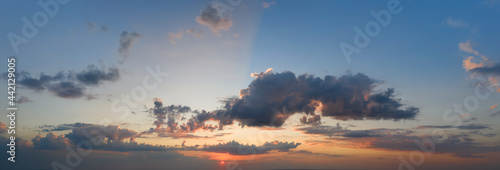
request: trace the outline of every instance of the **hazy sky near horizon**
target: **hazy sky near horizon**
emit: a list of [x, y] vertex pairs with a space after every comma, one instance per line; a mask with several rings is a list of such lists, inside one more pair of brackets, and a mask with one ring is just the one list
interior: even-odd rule
[[[98, 147], [76, 168], [133, 169], [144, 159], [150, 161], [149, 169], [190, 169], [194, 168], [227, 169], [224, 164], [237, 162], [244, 169], [310, 168], [315, 169], [397, 169], [402, 155], [407, 161], [411, 151], [420, 151], [414, 140], [444, 139], [417, 169], [468, 169], [478, 167], [490, 170], [500, 166], [496, 161], [500, 156], [499, 117], [500, 85], [500, 57], [498, 53], [500, 22], [500, 2], [494, 0], [458, 2], [454, 1], [392, 0], [362, 1], [147, 1], [139, 3], [135, 1], [50, 1], [58, 5], [52, 17], [39, 2], [0, 1], [0, 19], [4, 24], [0, 28], [0, 50], [4, 59], [15, 56], [17, 67], [17, 96], [19, 112], [17, 116], [17, 136], [25, 140], [19, 152], [34, 153], [20, 160], [50, 155], [39, 162], [42, 168], [50, 167], [53, 160], [64, 162], [64, 145], [73, 146], [82, 140], [80, 131], [108, 127], [117, 130], [106, 136], [105, 145]], [[346, 58], [341, 43], [349, 44], [358, 51]], [[363, 48], [356, 44], [360, 36], [357, 27], [369, 40]], [[0, 131], [8, 128], [8, 117], [0, 116], [0, 123]], [[387, 22], [385, 26], [373, 15], [388, 12], [390, 17], [381, 17]], [[370, 23], [377, 23], [379, 30], [374, 36], [369, 34], [374, 28], [365, 28]], [[13, 34], [27, 41], [16, 45]], [[392, 2], [400, 12], [390, 12]], [[109, 165], [100, 161], [100, 157], [109, 159]], [[161, 161], [170, 161], [171, 167], [165, 167]], [[47, 23], [40, 23], [44, 18], [37, 14], [45, 14]], [[241, 152], [240, 145], [250, 149]], [[2, 87], [6, 88], [6, 81], [2, 78]], [[7, 70], [6, 62], [0, 69]], [[193, 166], [190, 161], [200, 163]]]

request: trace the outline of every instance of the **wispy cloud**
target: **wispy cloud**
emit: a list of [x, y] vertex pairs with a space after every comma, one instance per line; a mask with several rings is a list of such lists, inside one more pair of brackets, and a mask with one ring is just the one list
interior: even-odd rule
[[118, 51], [121, 57], [122, 57], [119, 62], [122, 63], [124, 63], [127, 58], [129, 58], [130, 54], [130, 51], [133, 46], [138, 40], [138, 39], [142, 37], [143, 36], [136, 32], [132, 32], [130, 33], [126, 31], [123, 31], [121, 35], [120, 34], [119, 45], [120, 45]]
[[469, 25], [470, 24], [460, 19], [454, 19], [450, 17], [449, 17], [443, 22], [445, 23], [449, 26], [453, 28], [467, 28]]
[[276, 5], [276, 2], [274, 1], [270, 1], [272, 2], [262, 2], [262, 8], [266, 9], [271, 7], [272, 5]]
[[458, 44], [460, 50], [463, 51], [479, 56], [479, 52], [473, 49], [472, 45], [470, 40], [468, 40], [468, 41], [460, 43], [459, 42], [459, 46]]
[[183, 35], [183, 31], [182, 30], [176, 33], [174, 33], [168, 32], [168, 37], [169, 41], [173, 44], [176, 44], [177, 43], [176, 40], [180, 40], [181, 39]]

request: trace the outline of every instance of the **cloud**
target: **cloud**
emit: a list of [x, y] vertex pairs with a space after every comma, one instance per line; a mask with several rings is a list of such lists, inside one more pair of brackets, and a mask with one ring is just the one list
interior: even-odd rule
[[500, 63], [495, 63], [484, 56], [481, 56], [481, 61], [475, 61], [474, 57], [471, 56], [463, 60], [463, 67], [467, 72], [471, 73], [471, 78], [472, 78], [478, 75], [485, 76], [489, 78], [483, 82], [479, 82], [483, 85], [491, 86], [492, 87], [496, 87], [496, 91], [500, 93], [500, 86], [499, 82], [500, 76]]
[[455, 128], [463, 130], [470, 130], [487, 129], [492, 129], [489, 126], [480, 124], [470, 124], [466, 125], [455, 126], [447, 125], [423, 125], [416, 127], [419, 129], [436, 128], [446, 129], [449, 128]]
[[39, 134], [33, 139], [32, 140], [33, 144], [35, 149], [46, 150], [61, 150], [65, 149], [65, 147], [70, 145], [69, 140], [63, 135], [57, 136], [57, 135], [53, 133], [49, 133], [44, 137]]
[[477, 117], [472, 117], [472, 118], [465, 120], [462, 121], [465, 123], [471, 122], [477, 120]]
[[469, 57], [463, 60], [463, 68], [467, 71], [474, 70], [472, 69], [484, 67], [486, 64], [490, 63], [488, 58], [484, 57], [484, 56], [480, 58], [483, 59], [479, 62], [476, 62], [474, 57], [470, 56]]
[[[201, 129], [208, 130], [223, 129], [224, 126], [233, 124], [236, 120], [241, 126], [270, 127], [281, 127], [292, 114], [303, 113], [314, 116], [310, 119], [302, 117], [301, 123], [318, 125], [322, 117], [329, 117], [341, 120], [395, 120], [413, 119], [420, 109], [410, 106], [405, 106], [394, 95], [395, 89], [390, 89], [374, 92], [378, 82], [361, 73], [354, 75], [350, 74], [339, 77], [329, 76], [321, 78], [306, 74], [298, 76], [291, 72], [273, 73], [272, 68], [263, 72], [250, 74], [255, 78], [246, 89], [240, 90], [240, 98], [229, 98], [223, 101], [222, 109], [211, 111], [193, 111], [194, 116], [181, 125], [176, 120], [180, 113], [191, 112], [189, 107], [180, 105], [165, 107], [160, 99], [155, 99], [154, 103], [155, 107], [148, 110], [158, 119], [155, 121], [156, 129], [145, 133], [157, 132], [162, 137], [161, 133], [192, 132]], [[218, 121], [218, 125], [205, 124], [207, 120]], [[166, 123], [167, 128], [160, 128]]]
[[83, 71], [79, 73], [75, 76], [78, 81], [83, 84], [86, 85], [96, 86], [101, 84], [102, 82], [107, 81], [113, 82], [119, 79], [120, 75], [119, 70], [116, 68], [108, 68], [107, 71], [104, 69], [100, 69], [98, 68], [94, 65], [89, 65], [86, 70]]
[[289, 152], [289, 154], [303, 154], [317, 156], [326, 157], [324, 156], [329, 157], [343, 157], [343, 155], [328, 154], [324, 153], [316, 153], [306, 150], [295, 150], [297, 151]]
[[470, 39], [469, 41], [461, 43], [459, 43], [459, 49], [462, 51], [468, 52], [469, 53], [474, 54], [479, 56], [479, 52], [473, 49], [471, 42], [470, 44]]
[[28, 98], [29, 97], [22, 96], [15, 102], [18, 104], [28, 103], [32, 103], [33, 101]]
[[405, 129], [389, 129], [383, 128], [363, 130], [350, 130], [346, 127], [342, 127], [338, 122], [336, 126], [317, 126], [307, 127], [296, 129], [306, 134], [311, 134], [322, 135], [332, 137], [355, 138], [362, 138], [379, 137], [383, 137], [398, 134], [408, 134], [413, 133], [413, 131]]
[[379, 148], [397, 150], [406, 150], [404, 151], [420, 150], [419, 145], [414, 141], [423, 141], [427, 139], [441, 142], [435, 142], [435, 153], [464, 153], [475, 154], [493, 152], [499, 152], [500, 148], [499, 146], [484, 146], [478, 143], [467, 135], [447, 135], [441, 136], [437, 135], [433, 136], [418, 136], [396, 135], [389, 136], [380, 138], [373, 138], [376, 140], [369, 141], [368, 148]]
[[120, 77], [119, 70], [116, 68], [98, 68], [94, 65], [89, 65], [86, 70], [79, 72], [60, 72], [54, 75], [48, 75], [41, 73], [39, 77], [35, 78], [31, 77], [29, 73], [25, 72], [20, 73], [19, 78], [19, 85], [28, 89], [38, 92], [42, 92], [46, 90], [59, 97], [64, 98], [69, 98], [69, 99], [85, 97], [88, 99], [92, 99], [96, 96], [86, 93], [87, 86], [91, 86], [94, 87], [100, 85], [104, 82], [112, 82], [117, 81]]
[[262, 8], [266, 8], [264, 9], [269, 8], [271, 7], [271, 6], [276, 4], [276, 2], [274, 1], [270, 1], [272, 2], [262, 2]]
[[181, 39], [183, 35], [183, 31], [182, 30], [176, 33], [174, 33], [168, 32], [168, 36], [169, 40], [172, 44], [176, 44], [177, 43], [176, 40], [180, 40]]
[[[187, 106], [175, 105], [165, 106], [163, 105], [163, 101], [159, 98], [155, 98], [154, 104], [154, 108], [149, 109], [148, 112], [155, 116], [157, 120], [153, 123], [157, 126], [156, 127], [154, 131], [160, 133], [164, 132], [173, 133], [178, 129], [178, 124], [176, 121], [176, 115], [184, 113], [191, 112], [191, 108]], [[163, 131], [162, 127], [165, 123], [168, 127], [164, 130]], [[167, 122], [165, 122], [165, 119], [167, 119]]]
[[57, 126], [51, 125], [43, 125], [38, 127], [42, 130], [39, 130], [43, 132], [48, 132], [61, 131], [72, 130], [76, 128], [84, 127], [90, 125], [92, 125], [91, 124], [76, 122], [78, 123], [70, 123], [58, 125]]
[[197, 32], [193, 29], [187, 29], [186, 32], [188, 34], [194, 35], [195, 37], [200, 38], [203, 36], [203, 32], [204, 31], [200, 30]]
[[453, 28], [465, 28], [469, 26], [469, 23], [466, 22], [460, 19], [454, 19], [450, 17], [448, 17], [444, 22], [449, 26]]
[[254, 126], [281, 126], [289, 116], [298, 113], [314, 114], [316, 110], [319, 110], [322, 116], [326, 116], [342, 120], [361, 120], [365, 119], [380, 120], [392, 120], [413, 119], [419, 111], [416, 107], [404, 107], [400, 100], [394, 97], [395, 90], [391, 88], [384, 91], [374, 92], [378, 82], [361, 73], [354, 75], [350, 74], [339, 77], [331, 76], [327, 76], [321, 78], [306, 74], [298, 76], [291, 72], [287, 71], [280, 73], [273, 73], [271, 68], [264, 72], [251, 74], [254, 79], [247, 88], [240, 91], [240, 98], [229, 100], [226, 104], [226, 109], [217, 116], [225, 116], [238, 121], [243, 125]]
[[474, 68], [470, 70], [470, 72], [479, 74], [483, 75], [500, 76], [500, 63], [497, 63], [490, 66], [479, 66]]
[[135, 32], [128, 33], [127, 31], [123, 31], [121, 35], [120, 36], [119, 44], [120, 44], [118, 51], [122, 58], [121, 58], [119, 62], [122, 63], [129, 57], [130, 53], [130, 51], [133, 46], [138, 40], [138, 39], [142, 37], [139, 33]]
[[307, 118], [307, 116], [302, 116], [304, 117], [300, 118], [300, 122], [303, 124], [311, 124], [316, 125], [321, 124], [321, 116], [319, 115], [314, 115], [313, 117]]
[[204, 10], [202, 10], [200, 15], [196, 17], [195, 21], [202, 25], [206, 26], [214, 33], [219, 34], [220, 31], [223, 30], [227, 31], [228, 30], [232, 27], [233, 23], [230, 19], [224, 16], [223, 17], [223, 13], [224, 7], [221, 5], [216, 3], [212, 3], [212, 4], [207, 6]]
[[491, 111], [491, 110], [495, 109], [498, 105], [499, 104], [494, 104], [496, 105], [491, 106], [489, 110]]
[[100, 29], [100, 31], [105, 32], [107, 32], [109, 29], [105, 26], [101, 26], [99, 29], [99, 27], [95, 22], [91, 21], [87, 21], [87, 27], [90, 32], [94, 32], [95, 30]]
[[489, 115], [492, 117], [494, 117], [500, 115], [500, 111], [496, 111], [498, 112], [495, 112]]
[[482, 158], [486, 156], [482, 155], [474, 155], [469, 153], [465, 153], [463, 152], [461, 153], [456, 153], [455, 155], [456, 157], [467, 158]]
[[44, 90], [48, 87], [51, 82], [56, 81], [62, 80], [65, 75], [64, 76], [62, 72], [60, 72], [54, 76], [46, 75], [43, 73], [40, 74], [39, 78], [33, 78], [28, 74], [30, 73], [23, 72], [18, 76], [20, 77], [19, 82], [20, 85], [29, 89], [39, 92]]
[[72, 131], [64, 136], [74, 145], [84, 141], [89, 141], [93, 143], [92, 149], [98, 150], [115, 151], [121, 152], [136, 151], [163, 151], [176, 150], [176, 148], [172, 148], [164, 145], [158, 145], [140, 144], [134, 141], [135, 138], [139, 136], [139, 133], [129, 129], [121, 128], [115, 125], [105, 125], [85, 124], [79, 123], [78, 125], [74, 124], [69, 127], [73, 127]]
[[233, 155], [245, 155], [260, 154], [264, 154], [270, 152], [270, 151], [287, 152], [291, 149], [295, 148], [301, 144], [302, 143], [298, 143], [292, 142], [291, 143], [285, 142], [275, 141], [271, 142], [267, 142], [260, 146], [252, 145], [247, 145], [241, 144], [233, 140], [229, 142], [225, 143], [221, 143], [214, 145], [206, 145], [199, 149], [197, 150], [204, 151], [220, 153], [227, 153]]
[[85, 95], [85, 87], [76, 84], [72, 82], [64, 81], [66, 82], [62, 82], [51, 84], [52, 85], [48, 86], [48, 90], [54, 94], [55, 95], [62, 98], [79, 98]]
[[121, 141], [125, 139], [131, 139], [137, 136], [139, 134], [138, 133], [132, 130], [121, 128], [118, 127], [120, 126], [112, 125], [100, 125], [86, 124], [86, 125], [72, 129], [72, 131], [65, 136], [72, 141], [74, 143], [78, 143], [84, 140], [88, 140], [91, 136], [94, 140], [101, 142], [108, 141], [108, 140], [112, 141], [117, 140], [117, 141]]

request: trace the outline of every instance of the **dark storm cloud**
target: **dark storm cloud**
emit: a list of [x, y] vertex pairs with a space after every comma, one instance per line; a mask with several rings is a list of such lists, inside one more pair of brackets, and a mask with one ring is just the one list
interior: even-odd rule
[[201, 148], [197, 150], [204, 151], [220, 153], [227, 153], [233, 155], [243, 155], [260, 154], [264, 154], [270, 152], [270, 151], [287, 152], [291, 149], [295, 148], [302, 143], [300, 143], [290, 142], [292, 143], [275, 141], [271, 142], [267, 142], [261, 146], [240, 144], [234, 140], [226, 143], [220, 143], [216, 145], [207, 145], [202, 148]]
[[479, 74], [483, 75], [487, 75], [500, 76], [500, 63], [498, 63], [491, 65], [487, 66], [477, 67], [470, 70], [469, 70], [470, 72]]
[[228, 107], [224, 115], [240, 122], [244, 125], [253, 126], [281, 126], [290, 115], [297, 113], [313, 114], [316, 109], [320, 109], [321, 115], [342, 120], [361, 120], [365, 119], [380, 120], [394, 120], [413, 119], [420, 110], [412, 106], [406, 107], [394, 95], [395, 90], [391, 88], [376, 93], [374, 89], [379, 82], [361, 73], [354, 75], [349, 74], [340, 77], [328, 76], [321, 78], [306, 74], [298, 76], [291, 72], [274, 73], [268, 71], [252, 75], [257, 78], [253, 80], [248, 87], [240, 91], [241, 99], [235, 99], [227, 103]]
[[215, 33], [219, 33], [220, 30], [229, 30], [232, 26], [232, 21], [228, 18], [223, 16], [223, 8], [225, 8], [218, 4], [212, 4], [208, 6], [203, 10], [202, 10], [200, 15], [196, 17], [195, 21], [202, 25], [209, 27], [211, 31]]
[[119, 44], [120, 44], [118, 51], [122, 58], [121, 58], [119, 62], [122, 63], [128, 58], [130, 54], [129, 54], [131, 49], [133, 46], [138, 40], [138, 39], [142, 37], [139, 33], [135, 32], [132, 32], [130, 33], [124, 30], [120, 36]]
[[[401, 100], [394, 97], [395, 89], [380, 90], [374, 91], [379, 81], [374, 80], [363, 74], [348, 74], [340, 77], [328, 76], [321, 78], [306, 74], [298, 76], [291, 72], [273, 73], [271, 68], [265, 72], [252, 74], [253, 80], [247, 88], [240, 91], [240, 98], [228, 98], [222, 101], [224, 104], [222, 109], [211, 111], [192, 111], [194, 115], [181, 125], [176, 119], [181, 119], [180, 113], [192, 112], [190, 107], [178, 105], [164, 106], [161, 99], [155, 99], [153, 108], [147, 110], [158, 119], [153, 123], [157, 126], [155, 131], [159, 133], [193, 132], [199, 129], [210, 130], [223, 129], [224, 126], [233, 124], [235, 120], [242, 126], [261, 126], [281, 127], [291, 115], [298, 113], [304, 113], [313, 117], [304, 116], [299, 120], [302, 124], [320, 125], [322, 117], [329, 117], [342, 120], [395, 120], [414, 119], [420, 109], [410, 106], [406, 106], [399, 101]], [[204, 123], [209, 120], [218, 121], [218, 125], [208, 125]], [[352, 132], [352, 136], [361, 136], [363, 132]], [[158, 134], [164, 137], [169, 135]], [[166, 128], [160, 127], [167, 124]]]
[[118, 68], [99, 68], [94, 65], [89, 65], [86, 70], [79, 72], [60, 72], [54, 75], [47, 75], [42, 72], [38, 78], [32, 77], [29, 73], [21, 72], [19, 76], [19, 85], [26, 88], [37, 92], [41, 92], [46, 90], [59, 97], [64, 98], [80, 98], [85, 97], [90, 100], [91, 99], [95, 99], [95, 95], [87, 94], [86, 91], [87, 87], [90, 86], [94, 87], [99, 85], [105, 82], [113, 82], [119, 79], [120, 76]]

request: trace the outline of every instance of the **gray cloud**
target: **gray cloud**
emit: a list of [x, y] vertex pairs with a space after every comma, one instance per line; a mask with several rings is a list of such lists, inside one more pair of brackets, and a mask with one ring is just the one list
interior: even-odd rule
[[304, 154], [317, 156], [326, 157], [324, 156], [329, 157], [343, 157], [343, 155], [328, 154], [322, 153], [315, 153], [310, 151], [304, 150], [296, 150], [298, 151], [289, 152], [289, 154]]
[[33, 144], [35, 149], [46, 150], [61, 150], [65, 149], [65, 147], [70, 145], [70, 144], [67, 138], [66, 139], [64, 135], [57, 136], [57, 135], [53, 133], [49, 133], [44, 137], [39, 134], [33, 139], [32, 140]]
[[28, 103], [32, 103], [33, 101], [27, 97], [26, 96], [22, 96], [15, 102], [18, 104]]
[[492, 117], [494, 117], [500, 115], [500, 111], [496, 111], [498, 112], [495, 112], [489, 115]]
[[462, 135], [432, 136], [418, 136], [396, 135], [379, 138], [374, 138], [377, 140], [373, 140], [370, 147], [375, 148], [380, 148], [396, 150], [420, 150], [419, 146], [414, 141], [424, 141], [425, 139], [429, 139], [434, 141], [438, 140], [442, 142], [435, 142], [435, 153], [464, 153], [475, 154], [493, 152], [497, 152], [500, 150], [500, 146], [484, 146], [480, 144], [475, 142], [476, 141], [467, 135], [463, 134]]
[[361, 120], [365, 119], [380, 120], [392, 120], [413, 119], [420, 110], [412, 106], [406, 107], [394, 95], [395, 90], [391, 88], [380, 92], [375, 92], [374, 88], [376, 87], [378, 82], [361, 73], [354, 75], [349, 74], [340, 77], [328, 76], [321, 78], [306, 74], [298, 76], [291, 72], [273, 73], [269, 71], [256, 74], [252, 74], [255, 78], [246, 89], [241, 90], [240, 94], [241, 98], [237, 98], [226, 103], [226, 110], [216, 116], [224, 116], [238, 121], [244, 125], [253, 126], [281, 126], [289, 116], [298, 113], [314, 114], [315, 109], [319, 109], [323, 117], [325, 116], [343, 120]]
[[[45, 137], [38, 135], [33, 141], [35, 149], [43, 149], [54, 150], [63, 149], [67, 146], [75, 147], [79, 143], [83, 141], [88, 141], [93, 143], [92, 149], [100, 150], [124, 152], [133, 151], [166, 151], [177, 149], [162, 145], [158, 145], [140, 144], [134, 141], [134, 138], [138, 136], [138, 133], [132, 130], [121, 128], [115, 125], [107, 125], [109, 126], [80, 123], [76, 123], [74, 124], [65, 124], [56, 126], [50, 131], [59, 131], [72, 129], [70, 130], [72, 131], [65, 135], [56, 136], [54, 133], [50, 133]], [[125, 141], [126, 138], [130, 141]]]
[[482, 158], [486, 156], [482, 155], [475, 155], [468, 153], [456, 153], [455, 155], [456, 157], [467, 158]]
[[300, 118], [300, 122], [303, 124], [308, 124], [317, 125], [321, 124], [321, 116], [319, 115], [315, 115], [312, 117], [307, 118], [307, 116], [302, 116], [304, 117]]
[[87, 29], [91, 32], [93, 32], [99, 29], [99, 30], [103, 32], [107, 32], [109, 30], [108, 27], [104, 26], [98, 26], [95, 22], [91, 21], [87, 21], [86, 23], [87, 25]]
[[444, 125], [423, 125], [416, 127], [420, 129], [431, 128], [442, 128], [440, 129], [455, 128], [465, 130], [470, 130], [487, 129], [491, 129], [488, 125], [476, 124], [472, 123], [474, 124], [462, 125], [458, 126]]
[[138, 135], [138, 133], [132, 130], [127, 129], [119, 128], [119, 126], [113, 125], [103, 126], [105, 125], [95, 125], [90, 124], [83, 126], [72, 129], [72, 131], [68, 134], [65, 136], [69, 139], [74, 143], [78, 143], [84, 140], [88, 140], [90, 135], [93, 139], [100, 142], [111, 141], [121, 141], [125, 139], [132, 139]]
[[377, 137], [383, 137], [393, 135], [404, 135], [408, 134], [413, 133], [413, 131], [405, 129], [390, 129], [382, 128], [363, 130], [350, 130], [346, 127], [342, 127], [338, 122], [336, 126], [317, 126], [307, 127], [296, 129], [306, 134], [312, 134], [328, 136], [333, 137], [356, 138]]
[[207, 145], [202, 148], [201, 148], [197, 150], [204, 151], [220, 153], [227, 153], [233, 155], [243, 155], [260, 154], [264, 154], [275, 150], [281, 152], [287, 152], [291, 149], [295, 148], [301, 144], [302, 143], [299, 143], [291, 142], [292, 143], [275, 141], [271, 142], [267, 142], [260, 146], [253, 145], [249, 145], [241, 144], [233, 140], [229, 142], [225, 143], [220, 143], [216, 145]]
[[218, 34], [221, 30], [229, 30], [232, 26], [232, 21], [228, 18], [223, 16], [222, 11], [223, 13], [223, 7], [219, 4], [215, 4], [215, 3], [208, 6], [203, 10], [202, 10], [200, 15], [196, 17], [195, 21], [202, 25], [206, 26], [213, 32]]
[[[304, 117], [300, 118], [301, 123], [319, 125], [321, 120], [321, 116], [344, 120], [392, 120], [413, 119], [420, 110], [412, 106], [406, 107], [394, 96], [395, 90], [391, 88], [384, 91], [374, 92], [378, 81], [374, 80], [363, 74], [350, 74], [339, 77], [329, 76], [321, 78], [306, 74], [298, 76], [291, 72], [273, 73], [270, 69], [265, 72], [252, 74], [254, 79], [247, 88], [240, 91], [241, 98], [228, 98], [221, 102], [225, 104], [222, 109], [211, 111], [192, 111], [196, 114], [181, 126], [176, 120], [179, 114], [191, 111], [190, 107], [172, 105], [168, 107], [164, 107], [160, 99], [154, 102], [155, 107], [148, 110], [158, 119], [154, 123], [156, 127], [155, 131], [168, 133], [181, 132], [193, 132], [199, 129], [211, 130], [222, 129], [226, 125], [230, 125], [237, 121], [243, 126], [266, 126], [281, 127], [291, 114], [302, 113], [314, 116], [310, 118]], [[216, 126], [204, 124], [210, 119], [220, 123]], [[168, 125], [165, 130], [160, 127], [164, 124]], [[316, 111], [320, 112], [322, 116], [316, 115]]]
[[139, 33], [135, 32], [127, 33], [129, 32], [123, 31], [121, 35], [120, 36], [119, 44], [120, 44], [118, 51], [122, 58], [121, 58], [119, 62], [122, 63], [126, 62], [125, 61], [129, 56], [130, 50], [133, 46], [138, 40], [138, 39], [142, 37]]
[[88, 85], [94, 87], [106, 82], [112, 82], [117, 81], [120, 77], [119, 70], [116, 68], [98, 68], [94, 65], [89, 65], [86, 70], [79, 72], [60, 72], [54, 75], [48, 75], [41, 73], [39, 77], [35, 78], [31, 77], [29, 73], [25, 72], [21, 72], [19, 76], [19, 85], [26, 88], [37, 92], [41, 92], [46, 90], [59, 97], [64, 98], [78, 98], [85, 97], [88, 99], [94, 99], [96, 95], [87, 94], [86, 91]]
[[62, 98], [79, 98], [85, 96], [85, 87], [74, 83], [72, 82], [67, 81], [63, 82], [60, 82], [52, 84], [49, 87], [48, 85], [48, 90], [54, 94], [55, 95]]
[[112, 82], [118, 80], [120, 76], [119, 70], [116, 68], [107, 68], [107, 72], [105, 69], [100, 69], [98, 68], [94, 65], [89, 65], [86, 70], [83, 71], [79, 73], [75, 76], [78, 81], [83, 84], [86, 85], [96, 86], [100, 84], [105, 81], [109, 81]]
[[89, 125], [91, 124], [76, 122], [78, 123], [70, 123], [58, 125], [57, 126], [53, 125], [47, 125], [39, 126], [41, 132], [48, 132], [61, 131], [72, 130], [76, 128], [84, 127]]
[[[164, 106], [162, 100], [158, 98], [156, 98], [154, 102], [154, 108], [149, 109], [148, 112], [156, 117], [157, 120], [153, 123], [156, 125], [155, 132], [161, 133], [164, 131], [171, 133], [174, 133], [178, 128], [178, 124], [176, 120], [176, 116], [179, 114], [188, 113], [186, 112], [191, 112], [191, 108], [187, 106], [176, 105]], [[164, 129], [163, 130], [162, 126], [166, 123], [167, 127], [168, 128]], [[165, 119], [167, 119], [167, 122], [165, 122]]]
[[500, 63], [496, 63], [494, 64], [486, 66], [478, 67], [469, 70], [470, 72], [479, 74], [484, 75], [500, 76]]

